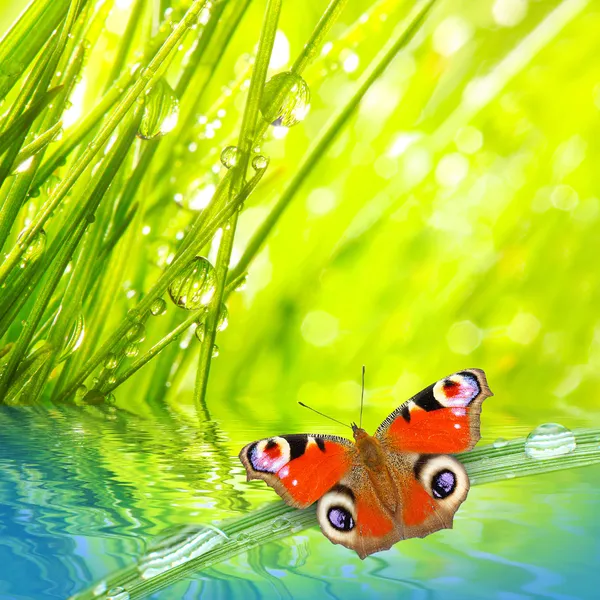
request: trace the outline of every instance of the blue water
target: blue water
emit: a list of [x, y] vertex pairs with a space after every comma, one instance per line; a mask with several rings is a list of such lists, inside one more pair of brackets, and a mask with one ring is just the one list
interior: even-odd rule
[[[159, 536], [184, 526], [235, 518], [274, 498], [273, 492], [260, 485], [246, 485], [236, 454], [244, 440], [232, 439], [215, 424], [203, 431], [169, 417], [144, 421], [94, 409], [86, 413], [54, 410], [50, 412], [1, 408], [0, 413], [0, 599], [64, 599], [136, 561]], [[595, 466], [474, 487], [457, 515], [454, 530], [440, 532], [423, 540], [409, 540], [363, 561], [346, 549], [332, 545], [315, 529], [298, 532], [294, 536], [259, 547], [198, 573], [152, 596], [156, 598], [394, 598], [453, 599], [490, 598], [513, 600], [520, 598], [597, 599], [600, 585], [600, 467]]]

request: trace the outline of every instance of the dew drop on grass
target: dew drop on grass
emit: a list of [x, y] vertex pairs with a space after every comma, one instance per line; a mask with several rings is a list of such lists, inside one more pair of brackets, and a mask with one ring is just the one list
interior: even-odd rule
[[258, 154], [253, 158], [252, 162], [252, 166], [256, 171], [260, 171], [264, 169], [268, 166], [269, 161], [268, 158], [263, 155]]
[[83, 384], [77, 388], [75, 393], [76, 397], [84, 397], [87, 392], [87, 387]]
[[118, 361], [117, 356], [113, 353], [109, 353], [106, 358], [104, 362], [104, 367], [108, 370], [113, 370], [117, 368], [118, 366]]
[[229, 169], [237, 165], [239, 158], [239, 149], [235, 146], [227, 146], [222, 150], [220, 157], [221, 162], [225, 167]]
[[203, 342], [205, 335], [205, 324], [203, 323], [199, 323], [196, 328], [194, 333], [195, 333], [196, 338], [201, 342]]
[[129, 600], [130, 596], [128, 591], [122, 587], [118, 586], [113, 588], [108, 591], [106, 596], [106, 600]]
[[128, 331], [126, 335], [127, 339], [134, 343], [142, 343], [145, 339], [145, 334], [146, 334], [144, 325], [140, 323], [135, 323]]
[[247, 280], [248, 278], [246, 273], [240, 280], [238, 284], [235, 289], [236, 292], [240, 292], [245, 290], [247, 287]]
[[127, 311], [127, 319], [134, 323], [138, 323], [141, 322], [141, 316], [139, 312], [135, 309], [132, 308]]
[[213, 265], [205, 258], [197, 255], [186, 267], [179, 275], [172, 280], [168, 288], [169, 295], [174, 303], [178, 306], [187, 310], [198, 310], [209, 303], [214, 294], [216, 286], [216, 275]]
[[[263, 116], [268, 122], [275, 126], [291, 127], [304, 119], [310, 107], [310, 91], [305, 81], [298, 75], [289, 71], [274, 75], [265, 85], [260, 109]], [[282, 100], [277, 100], [280, 94], [284, 95]]]
[[161, 78], [153, 86], [149, 93], [148, 98], [143, 110], [143, 114], [138, 131], [138, 137], [143, 139], [150, 140], [166, 134], [174, 129], [177, 124], [179, 112], [179, 102], [175, 93], [166, 81]]
[[100, 390], [96, 389], [92, 389], [86, 393], [82, 400], [84, 404], [93, 405], [99, 405], [104, 404], [105, 400], [105, 396]]
[[273, 531], [273, 532], [277, 532], [282, 531], [290, 527], [291, 526], [291, 522], [287, 519], [283, 517], [279, 517], [273, 522], [271, 527]]
[[58, 359], [58, 363], [65, 360], [78, 349], [83, 341], [85, 333], [85, 321], [83, 313], [79, 312], [66, 338], [63, 350]]
[[221, 306], [219, 317], [216, 329], [220, 332], [225, 330], [227, 328], [228, 324], [229, 315], [227, 307], [224, 303]]
[[[21, 259], [23, 264], [22, 266], [36, 261], [40, 258], [44, 251], [46, 246], [46, 235], [45, 230], [41, 229], [33, 238], [31, 242], [27, 247]], [[18, 244], [24, 236], [26, 230], [23, 230], [19, 235], [17, 242]]]
[[212, 353], [211, 357], [214, 358], [218, 357], [220, 352], [219, 349], [218, 345], [214, 344], [212, 349]]
[[150, 307], [150, 311], [153, 316], [160, 316], [165, 314], [166, 310], [166, 301], [162, 298], [158, 298], [154, 299]]
[[508, 442], [506, 439], [500, 437], [495, 440], [493, 444], [494, 448], [501, 448], [507, 446]]
[[139, 351], [139, 346], [134, 343], [129, 343], [125, 348], [125, 355], [130, 358], [135, 357], [138, 355]]
[[528, 457], [535, 459], [546, 459], [567, 454], [576, 449], [576, 440], [574, 435], [568, 428], [556, 423], [547, 423], [539, 426], [530, 433], [527, 438], [525, 444], [525, 452]]

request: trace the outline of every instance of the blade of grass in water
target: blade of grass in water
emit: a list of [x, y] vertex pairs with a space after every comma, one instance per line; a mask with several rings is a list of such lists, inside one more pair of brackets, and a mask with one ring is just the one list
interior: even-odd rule
[[[305, 510], [294, 509], [279, 500], [236, 520], [231, 520], [212, 526], [190, 528], [173, 537], [171, 545], [166, 541], [140, 559], [137, 564], [117, 572], [87, 589], [72, 596], [70, 600], [86, 600], [106, 598], [112, 588], [123, 588], [131, 600], [145, 597], [209, 567], [224, 562], [241, 553], [274, 540], [285, 538], [302, 530], [317, 525], [315, 505]], [[600, 463], [600, 429], [575, 430], [576, 448], [567, 454], [542, 460], [529, 458], [525, 453], [525, 439], [514, 439], [501, 447], [485, 446], [459, 456], [468, 471], [472, 485], [497, 482], [509, 479], [586, 466]], [[468, 499], [461, 510], [468, 511]]]

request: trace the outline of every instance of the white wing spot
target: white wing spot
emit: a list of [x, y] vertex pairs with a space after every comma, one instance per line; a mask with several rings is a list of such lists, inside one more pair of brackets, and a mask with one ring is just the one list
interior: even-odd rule
[[455, 425], [454, 423], [454, 428], [456, 429], [460, 429], [461, 427], [461, 425], [457, 423]]
[[298, 483], [296, 479], [295, 478], [292, 482], [293, 487], [294, 486], [297, 486], [297, 482]]
[[286, 478], [289, 474], [289, 466], [285, 465], [287, 466], [285, 466], [279, 470], [278, 475], [281, 479]]

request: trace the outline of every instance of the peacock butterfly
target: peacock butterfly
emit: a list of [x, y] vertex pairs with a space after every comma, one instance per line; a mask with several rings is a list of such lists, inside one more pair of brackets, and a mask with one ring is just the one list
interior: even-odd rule
[[272, 437], [247, 444], [238, 455], [246, 469], [248, 479], [263, 479], [291, 506], [304, 509], [318, 500], [317, 515], [322, 532], [334, 543], [355, 550], [362, 559], [375, 552], [388, 549], [399, 540], [425, 536], [444, 528], [451, 528], [455, 512], [466, 497], [470, 486], [465, 468], [451, 454], [472, 449], [480, 438], [480, 414], [483, 401], [491, 395], [483, 370], [468, 369], [453, 374], [425, 388], [390, 414], [372, 437], [356, 424], [352, 424], [354, 442], [341, 437], [316, 434], [295, 434]]

